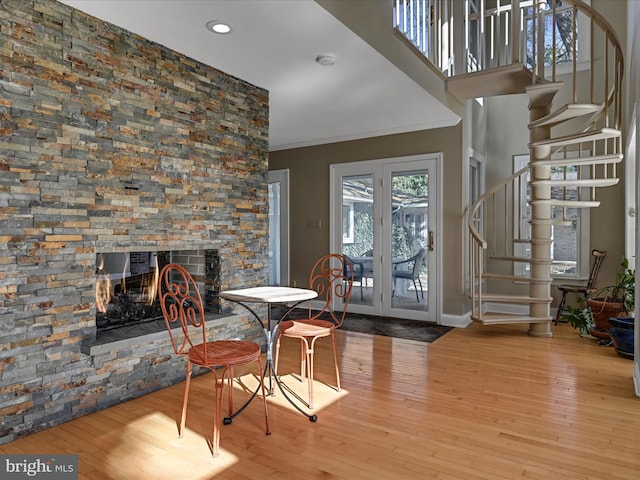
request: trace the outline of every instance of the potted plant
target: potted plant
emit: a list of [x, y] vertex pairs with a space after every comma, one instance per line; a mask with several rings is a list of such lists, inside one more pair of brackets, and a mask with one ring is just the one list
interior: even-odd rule
[[590, 330], [594, 323], [590, 308], [585, 303], [585, 299], [579, 296], [578, 301], [578, 306], [574, 307], [569, 305], [565, 307], [565, 313], [562, 315], [561, 320], [565, 321], [570, 325], [579, 331], [580, 336], [586, 336], [590, 334]]
[[635, 318], [631, 317], [612, 317], [610, 320], [611, 327], [609, 331], [610, 336], [616, 351], [625, 358], [634, 359], [634, 336]]
[[609, 330], [611, 326], [609, 319], [613, 317], [627, 317], [633, 314], [635, 301], [635, 270], [630, 269], [628, 259], [624, 256], [620, 265], [623, 269], [622, 273], [616, 272], [616, 284], [600, 288], [588, 296], [587, 302], [594, 321], [594, 325], [591, 329], [592, 335], [602, 339], [610, 340]]

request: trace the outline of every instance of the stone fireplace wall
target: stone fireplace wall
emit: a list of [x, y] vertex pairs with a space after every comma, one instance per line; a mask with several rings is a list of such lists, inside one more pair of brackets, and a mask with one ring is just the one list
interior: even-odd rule
[[[174, 356], [164, 336], [113, 347], [101, 345], [100, 358], [84, 353], [95, 338], [95, 291], [96, 251], [216, 249], [220, 256], [222, 288], [256, 285], [267, 282], [268, 197], [267, 192], [268, 132], [268, 92], [147, 40], [51, 0], [1, 0], [0, 5], [0, 419], [0, 443], [140, 395], [184, 379], [184, 364]], [[227, 321], [219, 328], [231, 337], [256, 335], [240, 310], [232, 325]]]

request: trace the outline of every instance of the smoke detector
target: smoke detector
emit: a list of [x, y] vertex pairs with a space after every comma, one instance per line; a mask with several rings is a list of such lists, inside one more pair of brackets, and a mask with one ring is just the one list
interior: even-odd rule
[[336, 57], [332, 55], [328, 54], [319, 54], [315, 59], [316, 63], [323, 66], [331, 66], [335, 64], [336, 62]]

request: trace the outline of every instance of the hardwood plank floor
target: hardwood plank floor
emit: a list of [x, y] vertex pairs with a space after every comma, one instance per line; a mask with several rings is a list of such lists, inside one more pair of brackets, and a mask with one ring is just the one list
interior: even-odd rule
[[[80, 479], [249, 479], [262, 478], [321, 479], [556, 480], [637, 480], [640, 476], [640, 399], [634, 396], [631, 362], [593, 340], [581, 338], [568, 325], [553, 326], [554, 337], [549, 339], [526, 336], [526, 326], [471, 326], [466, 329], [456, 329], [432, 344], [343, 331], [338, 332], [343, 391], [338, 393], [331, 387], [334, 381], [329, 342], [316, 345], [317, 369], [316, 402], [317, 423], [311, 423], [284, 402], [280, 393], [269, 399], [271, 436], [265, 436], [261, 402], [257, 401], [222, 430], [220, 458], [211, 459], [206, 440], [211, 434], [213, 393], [210, 374], [193, 379], [185, 436], [177, 439], [177, 427], [183, 392], [183, 383], [0, 446], [0, 453], [78, 453]], [[288, 385], [304, 398], [306, 387], [297, 381], [298, 344], [283, 338], [280, 369]], [[243, 390], [235, 389], [235, 401], [239, 406], [245, 397]], [[255, 379], [247, 373], [243, 380], [249, 388], [255, 384]]]

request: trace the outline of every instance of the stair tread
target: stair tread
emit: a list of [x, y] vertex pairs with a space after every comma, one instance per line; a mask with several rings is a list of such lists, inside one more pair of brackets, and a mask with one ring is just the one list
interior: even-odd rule
[[619, 137], [621, 134], [620, 130], [609, 128], [602, 128], [602, 129], [572, 134], [564, 136], [541, 140], [533, 142], [528, 146], [535, 147], [545, 146], [556, 147], [586, 142], [606, 139]]
[[513, 262], [526, 263], [542, 263], [539, 261], [533, 260], [529, 257], [507, 256], [492, 255], [488, 257], [493, 260], [501, 260]]
[[552, 321], [552, 317], [537, 317], [522, 315], [497, 312], [484, 312], [479, 317], [474, 315], [470, 316], [473, 321], [480, 323], [484, 325], [501, 324], [537, 323], [544, 323]]
[[522, 295], [513, 294], [489, 293], [482, 294], [482, 301], [493, 301], [503, 303], [507, 302], [512, 303], [547, 303], [552, 301], [554, 299], [551, 297], [534, 297]]
[[571, 200], [549, 199], [543, 200], [533, 200], [529, 203], [546, 204], [559, 207], [578, 208], [594, 208], [600, 206], [600, 201], [584, 200]]
[[573, 222], [569, 220], [553, 219], [537, 219], [535, 220], [529, 220], [529, 223], [533, 224], [542, 225], [567, 226], [569, 226], [573, 224]]
[[529, 277], [514, 275], [483, 273], [482, 278], [489, 280], [507, 280], [515, 282], [526, 283], [543, 283], [552, 282], [552, 278], [544, 279], [534, 279]]
[[603, 187], [616, 185], [620, 180], [617, 178], [598, 178], [596, 179], [570, 179], [572, 180], [560, 179], [538, 180], [530, 181], [531, 185], [548, 186], [583, 187]]
[[592, 104], [567, 104], [548, 115], [530, 123], [528, 128], [534, 128], [542, 126], [553, 126], [571, 119], [594, 113], [601, 109], [600, 105]]
[[555, 166], [578, 165], [592, 165], [610, 163], [617, 163], [621, 162], [624, 156], [622, 153], [613, 154], [581, 157], [556, 159], [538, 160], [532, 166]]

